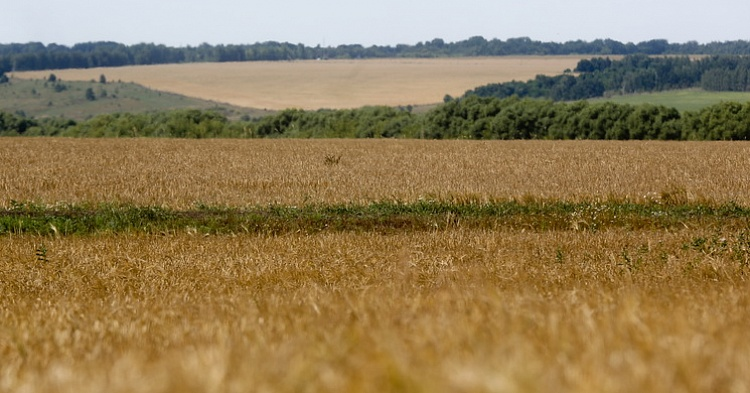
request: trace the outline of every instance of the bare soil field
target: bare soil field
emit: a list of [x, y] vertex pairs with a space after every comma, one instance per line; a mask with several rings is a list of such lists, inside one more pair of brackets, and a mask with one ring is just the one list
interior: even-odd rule
[[[369, 140], [208, 140], [18, 138], [4, 140], [0, 147], [0, 191], [5, 205], [11, 200], [45, 203], [117, 203], [188, 208], [201, 204], [242, 207], [263, 204], [301, 205], [308, 203], [366, 203], [385, 200], [410, 202], [422, 199], [458, 200], [467, 199], [486, 200], [531, 198], [568, 201], [620, 199], [635, 202], [651, 202], [669, 194], [683, 202], [703, 202], [750, 204], [750, 173], [737, 169], [750, 167], [750, 144], [738, 142], [477, 141]], [[331, 164], [326, 157], [339, 157], [338, 163]]]
[[315, 109], [326, 108], [352, 108], [370, 105], [400, 106], [434, 104], [442, 101], [445, 95], [459, 96], [467, 90], [486, 84], [534, 78], [538, 74], [557, 75], [568, 69], [573, 69], [582, 56], [514, 56], [510, 57], [430, 59], [323, 60], [317, 61], [217, 63], [205, 63], [24, 72], [13, 73], [13, 77], [38, 79], [47, 77], [51, 72], [63, 80], [98, 80], [101, 74], [111, 81], [133, 82], [153, 89], [250, 108], [277, 110], [289, 108]]

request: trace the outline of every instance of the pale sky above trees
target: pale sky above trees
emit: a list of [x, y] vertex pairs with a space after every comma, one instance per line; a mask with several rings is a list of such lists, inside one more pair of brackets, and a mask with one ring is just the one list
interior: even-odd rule
[[451, 42], [479, 35], [487, 39], [529, 37], [535, 40], [561, 42], [580, 39], [588, 41], [605, 38], [634, 43], [655, 39], [666, 39], [674, 43], [750, 40], [747, 18], [750, 13], [750, 3], [746, 0], [714, 0], [710, 2], [635, 0], [624, 1], [604, 0], [595, 1], [587, 0], [499, 0], [389, 0], [367, 1], [339, 0], [285, 0], [263, 1], [215, 0], [102, 0], [95, 2], [87, 0], [30, 0], [7, 2], [2, 8], [3, 21], [0, 25], [0, 43], [24, 43], [33, 41], [69, 45], [80, 42], [109, 41], [131, 44], [144, 42], [177, 46], [209, 44], [245, 44], [268, 41], [275, 41], [327, 46], [346, 44], [379, 45], [413, 44], [438, 38]]

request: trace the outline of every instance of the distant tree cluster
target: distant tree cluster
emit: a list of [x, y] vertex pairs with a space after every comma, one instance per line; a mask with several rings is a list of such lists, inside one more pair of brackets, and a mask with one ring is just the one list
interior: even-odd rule
[[526, 37], [503, 40], [497, 39], [487, 40], [479, 35], [466, 40], [448, 43], [438, 38], [413, 45], [380, 46], [342, 45], [335, 47], [308, 46], [275, 41], [241, 45], [215, 45], [203, 44], [198, 46], [176, 47], [145, 43], [130, 46], [113, 42], [93, 42], [76, 44], [71, 47], [54, 44], [45, 45], [37, 42], [21, 44], [0, 44], [0, 72], [55, 69], [104, 67], [196, 62], [267, 61], [322, 59], [344, 59], [367, 58], [493, 56], [516, 55], [627, 55], [636, 54], [659, 55], [671, 54], [740, 55], [750, 54], [750, 41], [732, 41], [701, 44], [694, 42], [682, 43], [670, 43], [665, 40], [652, 40], [639, 43], [623, 43], [615, 40], [571, 41], [560, 43], [536, 41]]
[[420, 128], [417, 116], [412, 115], [407, 108], [395, 108], [383, 106], [374, 106], [356, 109], [305, 111], [297, 109], [291, 109], [285, 110], [273, 116], [264, 117], [253, 124], [248, 124], [249, 128], [253, 130], [253, 135], [259, 137], [333, 138], [380, 138], [413, 137], [417, 136]]
[[608, 102], [592, 104], [586, 101], [566, 103], [543, 100], [513, 97], [504, 99], [471, 96], [464, 99], [450, 101], [427, 113], [424, 122], [426, 137], [438, 139], [607, 139], [616, 140], [639, 139], [658, 139], [669, 140], [686, 139], [681, 132], [681, 114], [675, 109], [661, 106], [645, 105], [635, 106]]
[[427, 138], [448, 139], [462, 138], [471, 139], [552, 139], [655, 140], [750, 140], [750, 103], [726, 102], [707, 107], [698, 111], [681, 113], [673, 108], [649, 104], [633, 105], [608, 102], [594, 103], [580, 101], [571, 103], [514, 97], [503, 99], [472, 96], [464, 99], [450, 101], [427, 113], [423, 122]]
[[408, 108], [366, 107], [357, 109], [308, 111], [291, 109], [257, 119], [231, 121], [223, 114], [216, 111], [184, 110], [138, 114], [124, 113], [101, 115], [79, 123], [61, 118], [33, 119], [20, 114], [0, 113], [0, 135], [48, 135], [85, 137], [246, 138], [417, 138], [440, 139], [592, 139], [627, 140], [655, 139], [666, 140], [750, 140], [750, 103], [720, 103], [695, 112], [681, 113], [672, 108], [647, 104], [639, 105], [617, 104], [609, 102], [593, 103], [582, 101], [572, 103], [513, 97], [504, 99], [470, 96], [449, 101], [423, 114], [412, 113]]
[[513, 96], [537, 98], [545, 98], [557, 101], [566, 100], [578, 100], [604, 96], [606, 94], [624, 94], [700, 87], [706, 90], [727, 91], [750, 91], [750, 58], [743, 56], [711, 56], [695, 60], [685, 56], [656, 57], [639, 54], [626, 56], [621, 60], [612, 60], [608, 58], [597, 58], [581, 60], [575, 69], [578, 75], [568, 73], [557, 76], [549, 76], [539, 75], [534, 79], [524, 82], [516, 81], [490, 84], [468, 91], [465, 95], [502, 98]]
[[701, 82], [701, 86], [704, 90], [715, 91], [750, 91], [750, 57], [738, 56], [720, 57], [713, 58], [713, 67], [706, 69], [702, 75]]
[[156, 137], [179, 138], [191, 138], [195, 139], [237, 136], [231, 133], [235, 130], [228, 128], [229, 122], [226, 116], [216, 111], [205, 111], [194, 109], [186, 110], [164, 111], [141, 114], [119, 113], [101, 115], [80, 123], [70, 125], [56, 135], [80, 137]]

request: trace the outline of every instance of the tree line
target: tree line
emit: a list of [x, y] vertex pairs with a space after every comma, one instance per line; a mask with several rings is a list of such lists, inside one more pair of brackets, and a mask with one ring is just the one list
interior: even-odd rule
[[750, 54], [750, 41], [734, 41], [703, 43], [692, 41], [685, 43], [673, 43], [658, 39], [635, 43], [625, 43], [609, 39], [586, 41], [579, 40], [560, 43], [538, 41], [525, 37], [504, 40], [496, 39], [487, 40], [479, 35], [461, 41], [447, 42], [439, 38], [410, 45], [381, 46], [345, 45], [323, 47], [272, 41], [238, 45], [216, 45], [202, 44], [197, 46], [173, 47], [150, 43], [129, 45], [113, 42], [97, 42], [81, 43], [71, 46], [35, 42], [27, 43], [0, 44], [0, 72], [77, 68], [108, 67], [198, 62], [269, 61], [324, 59], [346, 59], [367, 58], [493, 56], [518, 55], [628, 55], [635, 54], [658, 55], [733, 55]]
[[717, 55], [695, 59], [685, 56], [658, 57], [637, 54], [627, 56], [620, 60], [613, 60], [601, 57], [581, 60], [573, 71], [578, 74], [568, 73], [556, 76], [540, 75], [533, 79], [525, 82], [516, 81], [489, 84], [467, 91], [465, 95], [473, 95], [502, 98], [513, 96], [536, 98], [545, 98], [557, 101], [566, 100], [580, 100], [616, 94], [626, 94], [698, 87], [710, 91], [750, 91], [750, 57], [742, 56]]
[[493, 139], [586, 139], [621, 140], [750, 140], [750, 103], [723, 102], [698, 111], [681, 113], [673, 108], [648, 104], [636, 105], [583, 101], [569, 102], [513, 97], [502, 99], [491, 97], [470, 96], [444, 103], [425, 113], [414, 113], [407, 108], [365, 107], [357, 109], [308, 111], [297, 109], [288, 109], [266, 117], [231, 121], [220, 111], [184, 110], [140, 114], [122, 113], [101, 115], [82, 122], [59, 118], [34, 119], [17, 114], [0, 112], [0, 135], [96, 137], [242, 138], [403, 138], [488, 140]]

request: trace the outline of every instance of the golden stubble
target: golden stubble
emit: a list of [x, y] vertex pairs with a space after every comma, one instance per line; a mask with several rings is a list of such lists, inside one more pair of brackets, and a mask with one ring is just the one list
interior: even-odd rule
[[[444, 231], [391, 234], [351, 233], [290, 234], [281, 236], [110, 235], [52, 238], [13, 235], [2, 240], [0, 303], [0, 391], [108, 392], [273, 391], [542, 391], [581, 392], [746, 391], [750, 385], [749, 304], [746, 271], [731, 253], [712, 253], [685, 246], [696, 238], [731, 235], [700, 230], [662, 231], [553, 232], [531, 233], [458, 229]], [[42, 243], [47, 250], [47, 261], [38, 261], [33, 252]]]
[[389, 106], [434, 104], [442, 101], [445, 95], [459, 96], [478, 86], [515, 80], [524, 81], [540, 75], [556, 75], [576, 66], [582, 56], [510, 56], [485, 58], [327, 60], [321, 61], [204, 63], [20, 72], [13, 73], [14, 77], [29, 79], [47, 78], [51, 72], [62, 80], [97, 81], [102, 74], [110, 81], [134, 82], [158, 90], [251, 108], [280, 110], [292, 107], [307, 109], [332, 108], [354, 108], [369, 105], [385, 105]]
[[[11, 200], [44, 203], [118, 203], [188, 208], [201, 204], [241, 207], [270, 204], [301, 205], [311, 203], [364, 203], [389, 200], [411, 202], [423, 199], [471, 201], [540, 199], [574, 201], [626, 200], [632, 202], [673, 202], [750, 203], [750, 172], [742, 169], [750, 167], [750, 144], [736, 142], [497, 141], [345, 140], [216, 140], [7, 138], [0, 145], [0, 202], [7, 205]], [[325, 159], [331, 156], [341, 157], [336, 164]]]

